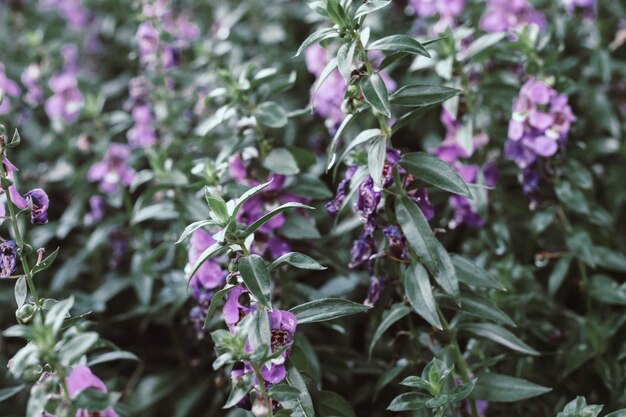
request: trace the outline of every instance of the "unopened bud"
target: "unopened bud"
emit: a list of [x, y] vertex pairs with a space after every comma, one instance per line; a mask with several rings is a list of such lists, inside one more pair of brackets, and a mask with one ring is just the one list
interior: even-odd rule
[[262, 397], [257, 397], [252, 406], [252, 414], [256, 417], [265, 417], [268, 415], [269, 411], [269, 407], [267, 403], [267, 399], [266, 399]]
[[31, 304], [23, 304], [20, 308], [16, 310], [15, 314], [17, 321], [21, 324], [27, 324], [31, 321], [34, 316], [36, 312], [36, 308]]

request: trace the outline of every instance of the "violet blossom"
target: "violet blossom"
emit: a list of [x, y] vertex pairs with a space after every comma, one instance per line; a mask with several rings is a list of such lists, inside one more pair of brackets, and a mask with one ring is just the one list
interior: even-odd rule
[[438, 14], [439, 16], [439, 20], [435, 25], [433, 29], [433, 33], [442, 33], [448, 26], [455, 27], [457, 24], [457, 17], [463, 12], [465, 5], [465, 0], [409, 0], [409, 4], [413, 7], [417, 15], [423, 18], [431, 18]]
[[239, 284], [231, 289], [228, 293], [223, 308], [223, 317], [232, 335], [235, 333], [236, 326], [242, 318], [256, 310], [255, 308], [250, 305], [251, 301], [251, 295], [245, 285]]
[[543, 14], [535, 10], [528, 0], [488, 0], [485, 14], [481, 17], [479, 25], [481, 29], [487, 32], [500, 32], [514, 30], [518, 30], [528, 25], [534, 24], [538, 26], [541, 30], [545, 28], [546, 24]]
[[85, 27], [89, 20], [89, 12], [83, 7], [82, 0], [40, 0], [40, 5], [44, 8], [57, 11], [73, 29], [81, 29]]
[[569, 105], [567, 96], [560, 94], [544, 82], [531, 77], [522, 87], [518, 96], [513, 103], [513, 112], [508, 131], [508, 138], [505, 145], [504, 154], [507, 159], [514, 161], [522, 171], [520, 179], [527, 194], [530, 194], [532, 199], [531, 206], [539, 201], [535, 198], [539, 180], [538, 175], [542, 161], [546, 161], [565, 148], [571, 123], [576, 120]]
[[0, 278], [6, 279], [10, 277], [15, 271], [17, 266], [17, 262], [18, 252], [16, 242], [12, 240], [7, 240], [0, 243]]
[[16, 186], [14, 173], [18, 170], [6, 157], [3, 162], [4, 171], [7, 177], [14, 183], [8, 187], [8, 192], [12, 204], [23, 210], [31, 206], [31, 223], [37, 225], [47, 224], [48, 220], [48, 216], [49, 200], [48, 196], [44, 190], [40, 188], [36, 188], [27, 192], [24, 196], [21, 195]]
[[26, 67], [22, 73], [21, 78], [22, 84], [26, 87], [26, 92], [23, 99], [31, 106], [37, 106], [43, 102], [44, 94], [40, 81], [41, 71], [39, 65], [32, 63]]
[[[192, 289], [193, 296], [199, 301], [209, 301], [204, 299], [205, 294], [209, 293], [218, 287], [222, 286], [228, 273], [222, 269], [217, 261], [210, 259], [203, 263], [193, 276], [190, 277], [189, 285]], [[197, 229], [191, 236], [188, 258], [188, 263], [185, 270], [190, 272], [197, 261], [205, 250], [215, 243], [215, 242], [209, 233], [202, 229]]]
[[17, 98], [20, 94], [20, 90], [17, 84], [13, 81], [7, 78], [6, 72], [4, 64], [0, 62], [0, 94], [3, 98], [0, 104], [0, 115], [8, 114], [11, 110], [11, 100], [9, 97]]
[[54, 75], [49, 81], [49, 85], [53, 92], [52, 96], [46, 100], [44, 107], [49, 118], [53, 121], [62, 121], [66, 123], [74, 123], [77, 119], [84, 105], [84, 98], [78, 87], [77, 74], [78, 70], [77, 65], [77, 52], [75, 47], [71, 46], [63, 47], [64, 63], [64, 69], [60, 72]]
[[106, 154], [101, 162], [94, 163], [87, 173], [88, 180], [92, 182], [99, 182], [99, 187], [102, 192], [106, 194], [112, 194], [120, 191], [120, 185], [129, 186], [134, 178], [135, 172], [129, 165], [128, 161], [130, 157], [130, 150], [127, 145], [114, 143], [109, 146]]
[[270, 332], [270, 339], [271, 353], [275, 353], [279, 349], [286, 347], [278, 357], [270, 361], [269, 365], [263, 366], [261, 371], [262, 377], [267, 383], [274, 385], [284, 380], [287, 375], [285, 363], [290, 351], [290, 346], [294, 339], [295, 332], [297, 325], [297, 319], [293, 313], [284, 310], [274, 309], [268, 313]]

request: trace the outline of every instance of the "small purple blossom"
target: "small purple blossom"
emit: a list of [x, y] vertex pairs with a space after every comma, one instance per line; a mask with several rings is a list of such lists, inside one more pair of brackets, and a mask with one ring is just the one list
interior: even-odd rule
[[[225, 279], [227, 274], [215, 260], [206, 260], [202, 265], [190, 279], [189, 284], [193, 291], [193, 295], [197, 300], [201, 300], [203, 294], [216, 288], [223, 285]], [[190, 271], [198, 260], [203, 252], [208, 248], [215, 243], [210, 234], [202, 229], [198, 229], [191, 236], [188, 258], [188, 263], [186, 269]]]
[[223, 308], [223, 314], [224, 320], [232, 334], [234, 334], [236, 326], [242, 318], [254, 311], [256, 309], [250, 306], [251, 296], [246, 287], [242, 284], [240, 284], [231, 289], [228, 293]]
[[40, 5], [44, 8], [57, 11], [73, 29], [81, 29], [85, 27], [89, 20], [89, 12], [83, 8], [82, 0], [40, 0]]
[[19, 97], [20, 93], [20, 89], [16, 83], [8, 78], [7, 77], [5, 67], [0, 61], [0, 90], [3, 94], [3, 99], [0, 105], [0, 115], [8, 114], [11, 110], [11, 101], [9, 97]]
[[107, 194], [112, 194], [120, 191], [120, 185], [129, 186], [134, 178], [135, 172], [128, 164], [130, 154], [130, 150], [127, 145], [114, 143], [109, 146], [106, 154], [101, 162], [94, 163], [87, 173], [88, 180], [92, 182], [99, 182], [99, 187], [101, 191]]
[[0, 243], [0, 278], [4, 279], [8, 278], [15, 272], [17, 264], [17, 258], [18, 254], [16, 242], [12, 240], [8, 240]]
[[159, 33], [150, 22], [143, 22], [138, 27], [135, 37], [138, 46], [140, 62], [145, 65], [151, 65], [156, 63], [158, 54], [159, 44]]
[[104, 215], [106, 200], [101, 196], [91, 196], [89, 199], [89, 207], [90, 211], [85, 217], [85, 223], [88, 225], [92, 225], [97, 223], [103, 219]]
[[433, 33], [442, 33], [448, 26], [455, 27], [457, 24], [457, 17], [463, 12], [465, 5], [465, 0], [409, 0], [409, 4], [413, 7], [417, 15], [423, 18], [431, 18], [438, 14], [439, 16], [439, 20], [435, 25], [433, 29]]
[[373, 262], [372, 257], [377, 253], [377, 249], [375, 241], [371, 233], [365, 230], [361, 234], [358, 239], [354, 241], [351, 251], [351, 260], [348, 266], [353, 269], [364, 267], [370, 268]]
[[36, 188], [26, 193], [25, 196], [26, 200], [32, 205], [31, 216], [31, 223], [37, 225], [46, 224], [48, 221], [48, 214], [49, 200], [48, 196], [44, 190], [40, 188]]
[[367, 297], [362, 304], [369, 306], [374, 306], [379, 300], [385, 285], [385, 279], [374, 275], [370, 276], [370, 283]]
[[25, 68], [21, 76], [21, 80], [26, 89], [26, 92], [23, 99], [31, 106], [37, 106], [43, 102], [44, 95], [40, 80], [41, 72], [39, 65], [32, 63]]
[[284, 380], [287, 374], [285, 363], [290, 351], [289, 347], [293, 341], [295, 332], [297, 325], [297, 318], [291, 312], [277, 309], [268, 312], [270, 330], [271, 352], [273, 353], [282, 348], [287, 347], [277, 358], [271, 360], [269, 367], [267, 365], [262, 367], [262, 377], [268, 383], [274, 385]]
[[543, 15], [535, 10], [528, 0], [488, 0], [486, 13], [481, 17], [479, 25], [481, 29], [487, 32], [500, 32], [512, 30], [518, 30], [528, 25], [533, 24], [537, 25], [540, 29], [544, 29], [546, 25], [545, 19]]
[[49, 85], [53, 92], [52, 96], [45, 101], [45, 110], [49, 118], [56, 121], [63, 121], [67, 123], [72, 123], [76, 121], [84, 105], [84, 99], [82, 94], [78, 88], [78, 84], [76, 74], [72, 72], [62, 72], [53, 76], [49, 81]]
[[132, 108], [132, 115], [135, 124], [127, 133], [127, 137], [129, 145], [134, 148], [147, 148], [153, 146], [156, 142], [156, 134], [154, 129], [151, 124], [152, 120], [152, 112], [149, 104], [145, 103]]
[[389, 251], [391, 256], [398, 259], [408, 259], [408, 250], [406, 244], [405, 237], [397, 227], [392, 225], [390, 225], [383, 228], [383, 235], [387, 238]]
[[340, 183], [337, 188], [337, 192], [334, 199], [328, 202], [325, 206], [326, 211], [332, 216], [335, 217], [338, 213], [342, 206], [349, 191], [352, 178], [358, 167], [357, 165], [351, 165], [346, 171], [344, 178]]
[[[84, 365], [80, 365], [75, 367], [66, 379], [66, 382], [71, 398], [75, 398], [77, 396], [83, 391], [87, 389], [94, 389], [103, 393], [107, 393], [107, 389], [103, 382], [92, 372], [90, 368]], [[101, 417], [118, 417], [117, 413], [112, 408], [108, 408], [103, 411], [98, 412]], [[93, 414], [89, 410], [81, 409], [76, 412], [76, 417], [87, 417]]]
[[377, 208], [381, 200], [381, 190], [374, 183], [373, 178], [369, 177], [364, 181], [362, 182], [358, 189], [357, 198], [355, 205], [355, 210], [361, 212], [361, 219], [365, 224], [366, 229], [369, 228], [373, 230]]

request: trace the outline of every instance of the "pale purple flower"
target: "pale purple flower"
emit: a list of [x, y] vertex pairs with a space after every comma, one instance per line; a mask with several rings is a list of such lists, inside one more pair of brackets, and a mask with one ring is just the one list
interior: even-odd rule
[[40, 4], [43, 8], [55, 10], [60, 14], [73, 29], [81, 29], [85, 27], [89, 20], [89, 12], [83, 7], [82, 0], [40, 0]]
[[[268, 313], [270, 329], [270, 334], [271, 352], [274, 353], [279, 349], [291, 345], [294, 339], [295, 332], [297, 325], [297, 318], [291, 312], [277, 309], [274, 309]], [[289, 346], [276, 358], [271, 360], [269, 367], [267, 365], [262, 367], [262, 377], [268, 383], [274, 385], [284, 380], [287, 374], [285, 363], [290, 351]]]
[[438, 14], [439, 16], [439, 20], [433, 28], [433, 33], [442, 33], [448, 26], [455, 27], [457, 24], [457, 17], [463, 12], [465, 5], [465, 0], [409, 0], [409, 3], [413, 8], [418, 16], [422, 18], [431, 18]]
[[127, 137], [129, 145], [134, 148], [147, 148], [153, 146], [156, 142], [156, 134], [154, 129], [152, 126], [152, 112], [149, 104], [145, 103], [133, 107], [132, 114], [135, 124], [127, 133]]
[[23, 197], [16, 188], [14, 173], [18, 170], [6, 157], [3, 162], [5, 172], [8, 178], [14, 182], [11, 186], [10, 184], [8, 191], [11, 201], [14, 205], [22, 210], [32, 206], [31, 213], [31, 223], [37, 225], [46, 224], [48, 221], [48, 217], [49, 197], [40, 187], [27, 192]]
[[568, 13], [573, 14], [575, 13], [577, 9], [582, 10], [583, 14], [587, 15], [591, 17], [595, 14], [595, 6], [596, 0], [562, 0], [562, 4], [563, 3]]
[[44, 107], [49, 118], [54, 121], [63, 121], [67, 123], [72, 123], [76, 121], [84, 105], [84, 98], [78, 87], [77, 75], [78, 67], [78, 52], [76, 48], [70, 44], [62, 48], [62, 54], [64, 58], [64, 67], [62, 71], [54, 75], [49, 81], [49, 85], [53, 92], [53, 95], [45, 103]]
[[157, 60], [159, 45], [159, 33], [150, 22], [143, 22], [138, 27], [135, 37], [138, 45], [140, 62], [143, 64], [150, 65], [155, 64]]
[[374, 306], [379, 300], [385, 285], [385, 279], [374, 275], [370, 276], [370, 283], [367, 297], [362, 304], [369, 306]]
[[[432, 220], [435, 214], [434, 207], [429, 199], [428, 192], [426, 188], [417, 188], [407, 192], [408, 197], [414, 201], [418, 206], [424, 215], [427, 220]], [[409, 182], [408, 181], [407, 186]]]
[[[72, 399], [76, 398], [82, 391], [89, 389], [94, 389], [103, 393], [107, 393], [107, 389], [103, 382], [94, 374], [88, 366], [84, 365], [79, 365], [74, 368], [66, 379], [66, 384], [69, 392]], [[108, 408], [97, 413], [91, 410], [80, 409], [76, 412], [75, 417], [87, 417], [97, 415], [101, 417], [119, 417], [112, 407]], [[42, 412], [39, 417], [55, 417], [55, 416], [46, 412]]]
[[231, 289], [228, 293], [223, 308], [223, 314], [224, 320], [232, 334], [234, 334], [236, 326], [242, 318], [256, 310], [251, 304], [251, 297], [249, 292], [243, 284], [240, 284]]
[[4, 96], [1, 104], [0, 102], [0, 115], [8, 114], [11, 110], [11, 101], [10, 97], [19, 97], [20, 93], [20, 89], [16, 83], [8, 78], [7, 77], [5, 67], [0, 61], [0, 90]]
[[16, 242], [12, 240], [6, 240], [0, 244], [0, 278], [4, 279], [8, 278], [15, 272], [17, 265], [17, 259], [18, 255]]
[[104, 214], [106, 201], [102, 196], [91, 196], [89, 199], [89, 206], [90, 210], [87, 214], [85, 218], [85, 223], [88, 225], [92, 225], [98, 222], [104, 218]]
[[325, 206], [326, 211], [332, 216], [336, 216], [341, 208], [350, 189], [351, 180], [358, 167], [357, 165], [351, 165], [346, 171], [344, 178], [340, 183], [337, 188], [337, 192], [334, 199], [328, 202]]
[[88, 180], [92, 182], [99, 182], [99, 187], [101, 191], [107, 194], [113, 194], [120, 190], [121, 186], [129, 186], [134, 178], [135, 172], [128, 164], [130, 153], [130, 148], [126, 145], [114, 143], [109, 146], [106, 154], [101, 162], [94, 163], [87, 173]]
[[481, 17], [479, 25], [481, 29], [487, 32], [498, 32], [521, 29], [525, 26], [532, 24], [537, 25], [540, 29], [544, 29], [546, 25], [545, 19], [543, 15], [535, 10], [528, 0], [488, 0], [485, 14]]
[[21, 80], [26, 89], [26, 94], [24, 95], [24, 99], [29, 105], [34, 106], [41, 104], [43, 101], [44, 96], [43, 89], [40, 82], [41, 71], [39, 65], [32, 63], [26, 67], [21, 76]]

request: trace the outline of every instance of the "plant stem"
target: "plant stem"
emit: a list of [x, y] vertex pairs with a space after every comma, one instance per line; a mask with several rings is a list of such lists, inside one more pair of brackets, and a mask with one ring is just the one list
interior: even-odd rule
[[[444, 332], [447, 334], [453, 349], [455, 359], [455, 363], [459, 370], [461, 379], [465, 383], [469, 383], [471, 380], [471, 372], [465, 358], [462, 353], [457, 339], [455, 330], [451, 328], [447, 320], [441, 311], [439, 307], [437, 307], [438, 314], [442, 324]], [[474, 399], [467, 399], [470, 405], [472, 417], [480, 417]]]
[[260, 394], [263, 399], [267, 400], [268, 410], [267, 417], [273, 417], [272, 405], [265, 386], [264, 380], [263, 380], [261, 371], [258, 365], [255, 363], [250, 362], [255, 374], [259, 387]]

